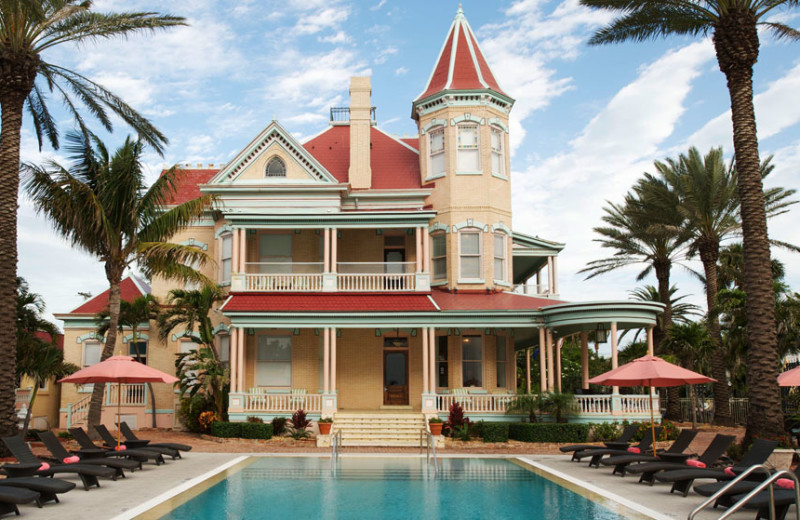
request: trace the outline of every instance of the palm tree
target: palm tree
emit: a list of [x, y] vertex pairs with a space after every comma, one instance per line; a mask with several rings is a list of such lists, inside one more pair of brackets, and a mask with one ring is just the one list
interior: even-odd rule
[[[26, 178], [25, 187], [38, 212], [46, 215], [57, 231], [75, 246], [98, 258], [104, 265], [109, 287], [109, 315], [108, 330], [101, 360], [111, 357], [116, 344], [120, 312], [120, 285], [124, 272], [134, 264], [148, 277], [157, 274], [166, 278], [207, 282], [207, 278], [188, 266], [204, 264], [208, 256], [198, 248], [170, 243], [166, 241], [202, 215], [213, 198], [205, 195], [163, 211], [174, 193], [183, 172], [173, 167], [166, 171], [150, 187], [146, 186], [140, 160], [145, 146], [141, 140], [128, 139], [112, 156], [99, 139], [76, 133], [68, 134], [71, 169], [51, 161], [44, 167], [28, 164], [22, 165]], [[100, 419], [103, 385], [94, 385], [87, 424], [96, 425]]]
[[[0, 301], [12, 301], [14, 297], [17, 259], [17, 218], [21, 129], [24, 109], [28, 109], [41, 148], [44, 136], [55, 149], [59, 144], [57, 125], [47, 107], [47, 92], [60, 97], [74, 121], [83, 132], [87, 132], [84, 120], [78, 109], [78, 101], [108, 130], [112, 128], [109, 110], [131, 126], [159, 152], [167, 141], [148, 121], [115, 95], [98, 84], [76, 72], [44, 60], [43, 53], [62, 44], [92, 42], [102, 38], [122, 37], [137, 32], [160, 29], [183, 24], [182, 18], [145, 12], [115, 13], [93, 13], [91, 0], [1, 0], [0, 5], [0, 111], [2, 118], [0, 137], [0, 206], [0, 243], [4, 244], [0, 251]], [[0, 350], [0, 364], [6, 368], [0, 381], [0, 436], [15, 434], [17, 428], [14, 410], [14, 345]], [[0, 313], [0, 337], [13, 338], [15, 317], [12, 308], [6, 307]]]
[[[139, 329], [142, 323], [147, 323], [158, 319], [160, 307], [156, 298], [148, 294], [137, 298], [132, 301], [120, 300], [120, 311], [118, 323], [119, 332], [122, 333], [126, 327], [131, 330], [136, 360], [143, 364], [142, 352], [138, 349]], [[96, 315], [96, 320], [98, 324], [97, 333], [104, 337], [108, 330], [109, 316], [108, 307]], [[152, 427], [157, 428], [156, 415], [156, 399], [152, 384], [148, 381], [147, 386], [151, 402]]]
[[211, 314], [216, 304], [225, 300], [228, 296], [219, 286], [206, 284], [198, 290], [189, 290], [175, 289], [168, 292], [167, 305], [160, 314], [158, 320], [161, 340], [166, 340], [174, 329], [181, 327], [186, 334], [195, 338], [212, 353], [214, 359], [220, 359], [214, 340], [214, 329], [211, 319]]
[[[687, 323], [673, 324], [670, 328], [664, 343], [665, 348], [672, 353], [682, 366], [701, 373], [707, 373], [708, 369], [713, 368], [714, 358], [720, 355], [720, 350], [714, 344], [706, 325], [700, 322], [689, 322]], [[696, 405], [693, 385], [689, 385], [689, 396], [692, 413], [692, 427], [696, 428]], [[714, 421], [717, 422], [717, 414], [724, 409], [730, 417], [730, 409], [728, 401], [724, 401], [723, 408], [719, 408], [715, 398], [714, 409]]]
[[754, 436], [779, 436], [783, 431], [779, 386], [775, 384], [779, 365], [772, 285], [771, 264], [753, 99], [752, 76], [759, 52], [758, 26], [764, 26], [779, 38], [800, 40], [800, 32], [782, 23], [766, 20], [776, 9], [798, 7], [799, 0], [606, 0], [580, 0], [584, 6], [618, 12], [621, 16], [594, 34], [588, 43], [593, 45], [615, 43], [631, 40], [638, 41], [671, 35], [706, 35], [711, 33], [719, 67], [726, 78], [731, 104], [734, 152], [739, 176], [737, 185], [742, 223], [749, 342], [752, 347], [748, 352], [747, 373], [751, 399], [761, 404], [749, 413], [746, 436], [747, 442]]

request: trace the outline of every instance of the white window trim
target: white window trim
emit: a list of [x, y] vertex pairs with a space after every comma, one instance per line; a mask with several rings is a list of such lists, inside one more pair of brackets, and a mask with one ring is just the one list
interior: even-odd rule
[[[220, 260], [219, 281], [220, 285], [230, 285], [233, 271], [232, 253], [233, 251], [233, 233], [227, 232], [219, 236], [220, 252]], [[231, 267], [228, 279], [226, 280], [224, 276], [224, 263], [226, 259], [224, 256], [224, 249], [225, 251], [224, 243], [226, 239], [230, 240], [231, 248], [230, 246], [231, 255], [227, 259], [231, 263]]]
[[[434, 180], [445, 176], [447, 167], [446, 146], [447, 141], [445, 127], [442, 125], [431, 128], [427, 133], [428, 137], [427, 142], [428, 153], [427, 164], [427, 172], [426, 181]], [[443, 156], [443, 171], [433, 173], [433, 158], [434, 154], [432, 150], [432, 139], [434, 134], [438, 134], [441, 133], [443, 143], [441, 152], [437, 152], [436, 156], [441, 155]]]
[[[265, 178], [287, 178], [287, 171], [286, 162], [281, 159], [281, 158], [277, 156], [272, 156], [266, 163], [264, 171]], [[268, 171], [271, 164], [277, 160], [283, 167], [283, 171], [282, 175], [270, 175]]]
[[[466, 228], [459, 230], [458, 270], [458, 283], [484, 283], [484, 279], [482, 275], [483, 271], [483, 234], [479, 228]], [[477, 256], [479, 260], [479, 264], [478, 268], [479, 276], [478, 278], [467, 278], [462, 276], [462, 257], [464, 256], [462, 252], [462, 241], [464, 234], [478, 234], [478, 255], [469, 254], [468, 256], [472, 257]]]
[[220, 361], [225, 364], [230, 364], [230, 360], [231, 344], [230, 342], [231, 338], [230, 334], [226, 332], [222, 332], [217, 334], [215, 338], [216, 342], [216, 346], [221, 359], [222, 353], [222, 348], [221, 342], [223, 337], [228, 338], [228, 361]]
[[[506, 285], [510, 285], [508, 281], [509, 277], [508, 244], [508, 235], [503, 232], [493, 232], [492, 255], [493, 281], [498, 284]], [[503, 277], [498, 278], [494, 271], [495, 261], [499, 259], [499, 257], [495, 256], [495, 246], [494, 241], [498, 238], [503, 238], [503, 244]]]
[[[481, 125], [477, 122], [464, 122], [456, 124], [456, 175], [483, 175], [481, 156]], [[459, 142], [459, 133], [461, 129], [468, 127], [475, 128], [477, 142], [474, 148], [463, 147], [464, 150], [477, 150], [477, 169], [471, 170], [463, 170], [459, 168], [459, 154], [461, 153], [462, 147]]]
[[[447, 234], [443, 232], [438, 232], [430, 237], [431, 242], [430, 246], [431, 258], [431, 283], [446, 283], [448, 279], [447, 244]], [[443, 278], [435, 278], [435, 261], [444, 258], [445, 262], [444, 274]], [[441, 256], [434, 256], [435, 247], [434, 246], [435, 240], [440, 238], [444, 240], [444, 254]]]
[[[461, 375], [461, 386], [466, 387], [464, 379], [464, 362], [473, 363], [480, 362], [481, 385], [468, 388], [476, 388], [481, 389], [486, 388], [486, 366], [485, 353], [486, 347], [483, 334], [463, 334], [461, 337], [460, 349]], [[467, 361], [464, 357], [464, 339], [467, 337], [480, 338], [481, 345], [480, 360], [471, 359]]]
[[492, 176], [504, 180], [508, 180], [508, 176], [506, 170], [505, 149], [506, 151], [506, 132], [501, 128], [492, 124], [490, 127], [490, 143], [494, 133], [497, 132], [500, 137], [500, 148], [499, 152], [496, 152], [493, 146], [491, 146], [490, 157], [493, 158], [495, 154], [499, 154], [500, 158], [501, 172], [495, 172], [493, 166], [490, 166]]
[[[86, 347], [87, 343], [96, 344], [100, 346], [100, 358], [102, 358], [102, 350], [104, 346], [103, 342], [100, 341], [95, 338], [89, 338], [81, 343], [81, 369], [91, 365], [86, 365]], [[78, 385], [78, 393], [91, 393], [93, 390], [93, 384], [82, 384]]]

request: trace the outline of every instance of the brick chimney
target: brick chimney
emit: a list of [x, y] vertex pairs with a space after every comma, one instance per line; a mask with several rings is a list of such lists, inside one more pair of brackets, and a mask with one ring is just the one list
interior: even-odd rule
[[371, 86], [370, 77], [351, 77], [350, 88], [350, 108], [349, 112], [350, 128], [350, 156], [349, 181], [352, 188], [357, 189], [369, 189], [371, 185], [371, 169], [370, 165], [371, 139]]

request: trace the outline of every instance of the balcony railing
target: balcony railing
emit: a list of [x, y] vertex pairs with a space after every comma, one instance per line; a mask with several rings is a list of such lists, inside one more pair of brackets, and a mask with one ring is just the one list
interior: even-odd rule
[[547, 284], [518, 284], [513, 287], [514, 293], [547, 298], [557, 297], [558, 296], [550, 292]]
[[[614, 415], [627, 416], [644, 416], [649, 414], [650, 398], [646, 395], [583, 395], [575, 396], [575, 416], [610, 416]], [[498, 414], [505, 414], [509, 405], [517, 396], [513, 394], [470, 394], [465, 395], [447, 394], [440, 394], [436, 395], [438, 413], [448, 413], [451, 405], [457, 402], [461, 405], [465, 413]], [[658, 416], [658, 397], [654, 397], [653, 404]]]
[[415, 273], [416, 262], [338, 262], [336, 273], [324, 273], [322, 262], [255, 262], [246, 264], [246, 272], [242, 274], [234, 274], [232, 278], [232, 290], [252, 292], [312, 292], [327, 291], [350, 292], [401, 292], [430, 290], [430, 273]]
[[24, 403], [26, 406], [29, 404], [32, 391], [31, 386], [26, 388], [17, 388], [15, 392], [15, 405], [18, 410]]
[[144, 406], [146, 402], [146, 385], [142, 383], [123, 383], [119, 389], [117, 383], [109, 383], [106, 387], [106, 405], [112, 405], [116, 406], [118, 403], [118, 395], [121, 399], [120, 406]]
[[284, 412], [290, 414], [300, 409], [304, 410], [305, 412], [316, 413], [320, 412], [322, 407], [322, 394], [304, 394], [300, 395], [288, 393], [251, 393], [245, 394], [244, 410], [247, 412]]

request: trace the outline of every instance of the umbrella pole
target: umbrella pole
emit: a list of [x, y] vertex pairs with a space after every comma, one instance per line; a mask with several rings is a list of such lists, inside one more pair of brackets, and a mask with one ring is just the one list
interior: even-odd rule
[[120, 448], [121, 438], [121, 383], [119, 382], [117, 383], [118, 389], [118, 427], [117, 432], [118, 430], [117, 441], [117, 452]]
[[655, 457], [657, 456], [656, 451], [656, 445], [655, 430], [654, 421], [653, 398], [653, 390], [652, 386], [649, 386], [650, 411], [651, 419], [651, 428], [653, 443], [652, 442], [653, 456]]

